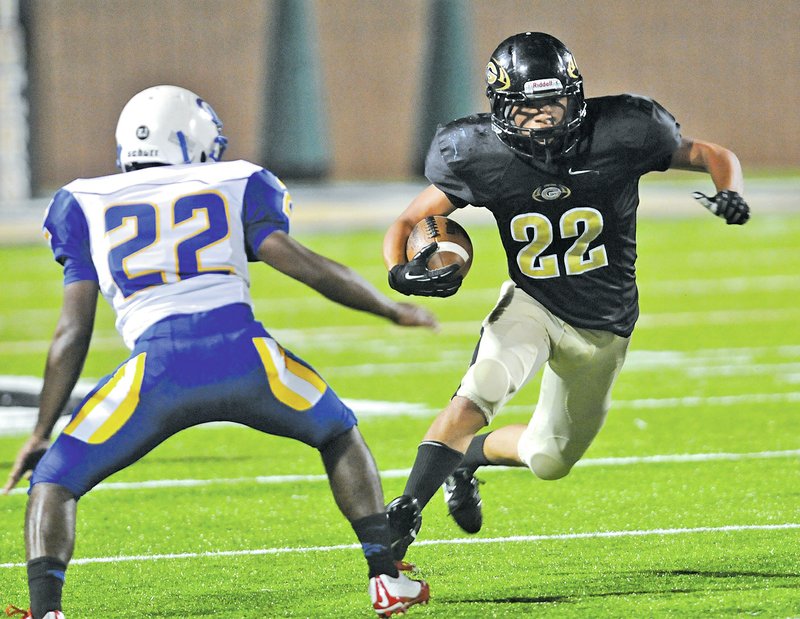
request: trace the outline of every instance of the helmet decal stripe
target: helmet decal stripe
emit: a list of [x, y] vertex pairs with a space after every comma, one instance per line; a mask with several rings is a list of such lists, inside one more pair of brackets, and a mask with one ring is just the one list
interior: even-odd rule
[[184, 163], [190, 163], [191, 161], [188, 151], [187, 141], [185, 136], [182, 131], [178, 131], [176, 134], [183, 156]]
[[580, 79], [580, 74], [573, 56], [570, 54], [567, 70], [569, 76], [574, 79]]
[[486, 68], [487, 82], [495, 91], [501, 91], [508, 90], [511, 84], [511, 81], [506, 69], [501, 66], [493, 59], [491, 59]]

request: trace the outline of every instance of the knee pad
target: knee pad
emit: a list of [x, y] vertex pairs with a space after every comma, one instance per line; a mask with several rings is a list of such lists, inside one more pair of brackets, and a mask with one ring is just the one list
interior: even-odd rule
[[542, 480], [556, 480], [566, 476], [569, 472], [572, 469], [560, 460], [544, 453], [535, 453], [532, 457], [528, 464], [533, 473]]
[[499, 360], [488, 358], [479, 360], [470, 367], [463, 382], [464, 387], [480, 399], [491, 405], [495, 404], [503, 400], [508, 393], [511, 381], [507, 368]]
[[518, 443], [518, 454], [520, 458], [539, 479], [546, 480], [556, 480], [566, 476], [572, 468], [572, 464], [565, 462], [556, 446], [541, 445], [541, 441], [533, 441], [527, 429], [522, 435]]

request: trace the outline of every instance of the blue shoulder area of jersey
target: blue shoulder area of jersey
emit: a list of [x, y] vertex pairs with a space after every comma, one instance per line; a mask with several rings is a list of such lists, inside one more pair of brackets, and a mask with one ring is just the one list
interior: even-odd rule
[[84, 214], [73, 194], [65, 189], [61, 189], [54, 196], [46, 212], [44, 223], [45, 236], [48, 238], [55, 260], [65, 266], [64, 279], [65, 284], [73, 281], [98, 279], [91, 257], [88, 225]]
[[275, 231], [289, 232], [289, 220], [292, 209], [292, 204], [290, 195], [284, 184], [272, 173], [262, 168], [251, 175], [246, 185], [243, 198], [243, 217], [246, 240], [246, 248], [249, 260], [255, 260], [258, 249], [265, 238]]

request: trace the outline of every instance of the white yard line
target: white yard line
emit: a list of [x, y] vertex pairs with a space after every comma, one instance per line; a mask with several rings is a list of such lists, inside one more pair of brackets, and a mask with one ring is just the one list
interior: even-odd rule
[[[742, 405], [781, 404], [795, 404], [800, 402], [800, 392], [795, 391], [776, 393], [754, 393], [719, 396], [691, 396], [660, 398], [616, 399], [612, 401], [612, 410], [671, 410], [704, 407], [722, 407]], [[439, 412], [441, 407], [432, 407], [419, 403], [363, 400], [343, 399], [353, 409], [357, 417], [362, 420], [374, 418], [407, 416], [412, 417], [432, 417]], [[37, 415], [36, 408], [15, 406], [0, 406], [0, 436], [12, 436], [28, 433], [34, 426]], [[512, 404], [504, 407], [503, 412], [533, 412], [534, 404]], [[59, 419], [55, 428], [56, 433], [60, 432], [69, 420], [65, 415]], [[198, 427], [212, 427], [220, 424], [206, 424]]]
[[[721, 325], [761, 324], [769, 322], [797, 321], [800, 317], [800, 308], [792, 308], [649, 313], [641, 314], [636, 329], [662, 328], [666, 326]], [[306, 342], [311, 346], [319, 347], [321, 342], [328, 341], [337, 348], [346, 347], [346, 341], [354, 339], [383, 339], [390, 344], [396, 341], [396, 332], [401, 328], [388, 325], [376, 320], [373, 324], [338, 326], [313, 327], [301, 329], [283, 329], [267, 328], [276, 339], [295, 345]], [[50, 341], [42, 339], [0, 342], [0, 354], [5, 356], [36, 353], [46, 354]], [[480, 320], [468, 321], [442, 321], [441, 326], [441, 335], [478, 335], [480, 328]], [[92, 340], [92, 348], [105, 350], [124, 349], [118, 337], [98, 333]], [[487, 313], [492, 306], [491, 299], [486, 305]]]
[[720, 293], [737, 293], [748, 294], [757, 290], [778, 292], [783, 291], [797, 291], [798, 285], [798, 278], [796, 274], [790, 275], [773, 275], [745, 277], [733, 277], [710, 279], [659, 280], [643, 278], [640, 284], [644, 296], [648, 297], [650, 293], [669, 294], [716, 295]]
[[[137, 482], [104, 482], [95, 487], [91, 492], [104, 491], [126, 491], [130, 490], [199, 487], [221, 485], [302, 483], [307, 482], [327, 482], [328, 478], [325, 474], [307, 475], [288, 475], [261, 476], [207, 479], [172, 479], [148, 480]], [[800, 458], [800, 449], [794, 450], [739, 453], [668, 454], [662, 455], [621, 457], [591, 458], [581, 460], [574, 466], [579, 467], [614, 466], [624, 466], [646, 464], [675, 463], [689, 463], [719, 461], [734, 461], [789, 458]], [[389, 469], [380, 472], [382, 479], [394, 479], [407, 477], [411, 469]], [[494, 466], [481, 469], [481, 474], [505, 470], [515, 467]], [[27, 493], [27, 488], [20, 487], [11, 491], [12, 495]]]
[[[665, 368], [685, 371], [689, 374], [706, 372], [723, 374], [728, 373], [738, 374], [744, 372], [755, 374], [796, 374], [800, 357], [800, 345], [788, 344], [774, 347], [739, 347], [700, 349], [692, 351], [666, 350], [630, 350], [623, 369], [627, 372], [636, 371], [648, 371]], [[338, 364], [325, 370], [326, 375], [344, 374], [375, 375], [412, 371], [419, 372], [458, 367], [466, 368], [472, 350], [453, 347], [439, 353], [439, 358], [429, 362], [377, 362], [350, 365]], [[41, 387], [41, 378], [29, 376], [0, 375], [0, 393], [5, 390], [16, 390], [37, 393]], [[391, 353], [398, 350], [397, 342], [391, 338], [375, 337], [369, 342], [370, 350]], [[19, 342], [19, 348], [12, 342], [0, 343], [0, 353], [9, 354], [31, 352], [27, 346], [32, 342]], [[414, 351], [430, 348], [430, 341], [420, 343], [410, 342], [404, 344], [404, 349]], [[336, 347], [342, 348], [344, 335], [356, 335], [341, 333], [339, 339], [332, 335], [320, 341], [333, 341]], [[121, 347], [120, 343], [115, 337], [100, 343], [99, 348]], [[85, 379], [80, 381], [78, 389], [85, 392], [95, 384], [93, 380]], [[760, 361], [756, 363], [756, 358], [767, 355], [776, 356], [782, 359], [773, 363]], [[469, 329], [477, 334], [472, 323], [445, 323], [451, 325], [471, 325]], [[93, 339], [92, 347], [98, 344], [98, 339]], [[301, 334], [283, 332], [294, 337]]]
[[[639, 530], [602, 531], [545, 535], [532, 535], [486, 538], [464, 538], [416, 541], [415, 546], [433, 546], [475, 544], [500, 544], [600, 539], [630, 537], [661, 537], [679, 535], [730, 533], [754, 531], [775, 531], [800, 529], [800, 523], [784, 523], [767, 525], [730, 525], [682, 528]], [[110, 557], [91, 557], [72, 559], [71, 565], [78, 565], [104, 563], [117, 563], [137, 561], [154, 561], [184, 559], [197, 559], [227, 557], [310, 553], [360, 549], [360, 544], [342, 544], [342, 545], [253, 549], [142, 555], [126, 555]], [[25, 567], [26, 563], [0, 563], [0, 569], [17, 568]]]
[[[742, 405], [781, 404], [795, 404], [800, 402], [800, 391], [792, 391], [780, 393], [757, 393], [720, 396], [689, 396], [669, 398], [616, 399], [612, 403], [612, 410], [670, 410], [704, 407], [722, 407]], [[431, 407], [417, 403], [359, 400], [344, 399], [360, 420], [376, 418], [401, 416], [431, 418], [439, 412], [442, 407]], [[0, 436], [11, 436], [25, 434], [31, 431], [35, 423], [37, 415], [36, 409], [25, 407], [0, 407]], [[533, 412], [534, 404], [506, 405], [503, 412]], [[60, 417], [54, 430], [58, 434], [68, 422], [68, 416]], [[204, 424], [199, 428], [212, 427], [219, 424]]]
[[[639, 285], [644, 297], [648, 297], [652, 294], [690, 294], [694, 296], [708, 296], [722, 293], [737, 294], [749, 294], [755, 291], [769, 291], [774, 292], [797, 291], [798, 275], [762, 275], [716, 278], [711, 279], [695, 278], [668, 280], [653, 280], [643, 278]], [[286, 297], [276, 298], [255, 296], [253, 300], [257, 310], [274, 315], [286, 313], [293, 315], [299, 311], [310, 312], [325, 308], [331, 307], [331, 302], [320, 295], [305, 295], [301, 297]], [[7, 320], [10, 324], [21, 321], [25, 324], [33, 324], [58, 315], [60, 310], [57, 306], [47, 308], [27, 308], [13, 309], [4, 313], [3, 320]], [[487, 311], [499, 293], [499, 285], [479, 288], [465, 287], [459, 293], [459, 298], [477, 302], [482, 301], [487, 304]], [[31, 294], [26, 290], [14, 289], [17, 293]], [[365, 275], [365, 269], [360, 269], [361, 274]], [[30, 288], [35, 290], [35, 285], [31, 283]], [[375, 269], [383, 269], [379, 266]]]
[[800, 402], [800, 392], [787, 392], [785, 393], [743, 394], [724, 396], [691, 396], [675, 398], [661, 398], [626, 400], [615, 400], [612, 404], [612, 408], [635, 409], [674, 409], [704, 406], [729, 406], [741, 404], [761, 404], [794, 403]]

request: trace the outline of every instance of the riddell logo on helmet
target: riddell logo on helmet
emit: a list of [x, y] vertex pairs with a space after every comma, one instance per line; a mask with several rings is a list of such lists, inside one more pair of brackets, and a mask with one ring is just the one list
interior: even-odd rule
[[155, 149], [136, 149], [125, 152], [127, 157], [151, 157], [159, 155], [159, 150], [154, 148]]
[[524, 84], [524, 93], [530, 95], [539, 92], [545, 91], [560, 90], [564, 89], [562, 82], [556, 78], [548, 78], [546, 79], [542, 79], [530, 81]]

